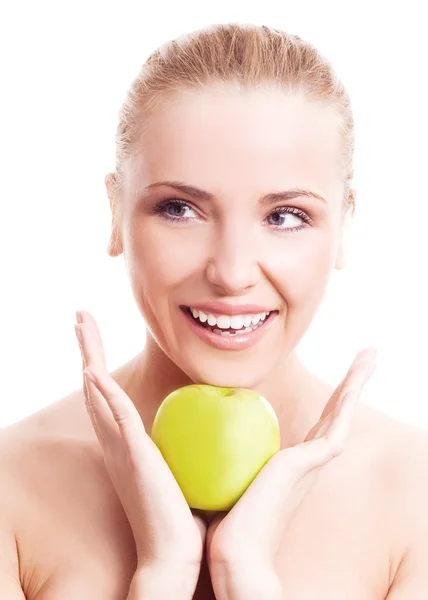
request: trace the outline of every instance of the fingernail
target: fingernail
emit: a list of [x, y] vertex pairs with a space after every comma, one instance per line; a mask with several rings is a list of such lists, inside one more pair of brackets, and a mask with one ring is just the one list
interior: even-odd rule
[[76, 311], [76, 319], [78, 323], [82, 323], [83, 322], [82, 315], [81, 311]]

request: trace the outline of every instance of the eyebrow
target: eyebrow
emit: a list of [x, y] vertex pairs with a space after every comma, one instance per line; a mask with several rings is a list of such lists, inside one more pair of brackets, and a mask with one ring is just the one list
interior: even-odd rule
[[[287, 201], [299, 197], [311, 197], [327, 203], [326, 199], [320, 195], [307, 189], [297, 188], [292, 189], [280, 192], [272, 193], [262, 196], [260, 203], [264, 205], [269, 205], [279, 201]], [[145, 191], [162, 186], [168, 186], [175, 189], [180, 192], [188, 195], [200, 200], [212, 200], [214, 195], [206, 191], [179, 181], [171, 181], [165, 180], [150, 184], [145, 187]]]

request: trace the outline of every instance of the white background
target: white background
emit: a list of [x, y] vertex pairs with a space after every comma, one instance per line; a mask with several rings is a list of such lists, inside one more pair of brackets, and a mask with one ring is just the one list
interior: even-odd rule
[[0, 14], [1, 106], [1, 213], [0, 226], [1, 286], [1, 386], [0, 427], [6, 426], [54, 402], [81, 385], [81, 362], [73, 326], [77, 308], [91, 311], [100, 326], [110, 371], [128, 360], [144, 347], [145, 324], [134, 303], [122, 257], [111, 258], [106, 254], [110, 230], [110, 211], [103, 181], [105, 174], [114, 169], [114, 141], [118, 112], [130, 84], [150, 52], [169, 39], [205, 25], [233, 21], [264, 24], [296, 34], [317, 46], [331, 61], [350, 93], [356, 124], [355, 186], [358, 192], [358, 212], [348, 236], [348, 261], [346, 270], [334, 273], [325, 301], [301, 345], [299, 353], [308, 367], [331, 383], [340, 381], [357, 351], [372, 344], [379, 349], [378, 367], [364, 394], [364, 401], [399, 419], [428, 428], [425, 342], [428, 332], [427, 306], [428, 204], [426, 179], [428, 130], [426, 65], [428, 46], [423, 17], [424, 2], [388, 3], [271, 2], [250, 3], [160, 2], [21, 2], [14, 0]]

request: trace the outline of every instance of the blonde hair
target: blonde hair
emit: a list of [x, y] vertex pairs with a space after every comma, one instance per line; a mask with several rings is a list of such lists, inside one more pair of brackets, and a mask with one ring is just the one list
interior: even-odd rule
[[239, 89], [248, 89], [274, 87], [289, 93], [299, 93], [304, 98], [333, 108], [339, 116], [339, 129], [340, 149], [338, 158], [341, 176], [344, 182], [344, 203], [346, 212], [351, 206], [353, 215], [355, 208], [354, 191], [351, 187], [353, 177], [354, 123], [348, 94], [329, 63], [316, 48], [296, 35], [264, 26], [231, 23], [210, 26], [187, 34], [168, 42], [153, 52], [143, 65], [140, 72], [131, 85], [119, 114], [119, 122], [116, 135], [116, 171], [106, 176], [113, 216], [113, 229], [108, 252], [114, 257], [122, 251], [118, 227], [124, 166], [125, 161], [132, 156], [134, 148], [141, 141], [150, 113], [176, 92], [191, 89], [203, 89], [211, 85], [233, 84]]

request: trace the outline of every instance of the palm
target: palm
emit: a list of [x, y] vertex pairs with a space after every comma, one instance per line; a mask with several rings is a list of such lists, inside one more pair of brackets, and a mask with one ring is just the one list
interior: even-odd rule
[[[214, 561], [237, 553], [235, 545], [240, 544], [239, 553], [263, 553], [273, 555], [286, 526], [295, 513], [302, 499], [314, 485], [320, 468], [342, 452], [350, 430], [355, 401], [374, 369], [367, 360], [359, 360], [360, 352], [344, 379], [335, 390], [326, 405], [321, 416], [306, 436], [303, 442], [280, 451], [269, 460], [229, 513], [218, 513], [210, 524], [207, 532], [206, 547], [209, 560]], [[235, 549], [231, 549], [234, 543]]]

